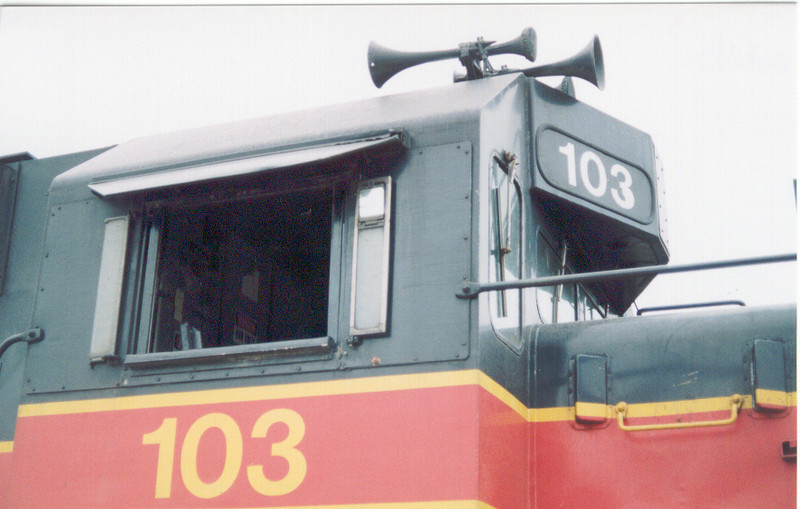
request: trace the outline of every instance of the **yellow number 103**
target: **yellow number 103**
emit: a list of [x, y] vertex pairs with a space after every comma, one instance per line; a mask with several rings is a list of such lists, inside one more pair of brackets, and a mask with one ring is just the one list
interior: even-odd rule
[[[222, 495], [232, 486], [240, 472], [243, 454], [243, 440], [239, 426], [233, 418], [223, 413], [210, 413], [199, 418], [189, 428], [181, 446], [180, 469], [183, 482], [188, 491], [197, 497], [206, 499]], [[285, 439], [271, 445], [271, 455], [284, 458], [289, 464], [288, 472], [281, 480], [266, 479], [261, 465], [251, 465], [246, 468], [248, 481], [255, 491], [265, 496], [277, 496], [289, 493], [296, 489], [304, 480], [307, 469], [306, 459], [297, 448], [305, 433], [305, 424], [300, 414], [288, 409], [275, 409], [262, 414], [255, 423], [251, 434], [251, 438], [265, 438], [269, 429], [273, 424], [281, 422], [288, 426], [289, 432]], [[177, 418], [165, 418], [159, 428], [142, 436], [143, 445], [158, 445], [158, 458], [156, 474], [155, 498], [167, 498], [171, 496], [177, 424]], [[212, 428], [220, 429], [225, 439], [225, 459], [222, 471], [217, 479], [208, 484], [199, 478], [197, 467], [197, 457], [200, 440], [204, 433]]]

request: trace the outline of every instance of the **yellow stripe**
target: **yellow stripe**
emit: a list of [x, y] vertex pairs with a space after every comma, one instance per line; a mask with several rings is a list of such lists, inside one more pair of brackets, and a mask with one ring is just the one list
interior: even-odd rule
[[787, 393], [783, 391], [770, 390], [766, 389], [756, 389], [755, 394], [757, 404], [764, 405], [787, 406], [788, 400]]
[[[528, 408], [508, 391], [480, 370], [468, 370], [385, 376], [332, 381], [326, 381], [226, 389], [219, 389], [137, 396], [29, 404], [19, 405], [18, 417], [25, 417], [182, 406], [203, 405], [225, 403], [382, 392], [456, 386], [479, 385], [529, 422], [546, 422], [575, 420], [575, 407]], [[724, 410], [730, 408], [730, 396], [690, 400], [628, 404], [628, 418], [662, 416]], [[797, 406], [796, 392], [784, 393], [788, 405]], [[744, 396], [742, 408], [752, 408], [752, 396]], [[615, 416], [613, 405], [608, 405], [606, 415]]]
[[529, 420], [529, 409], [521, 402], [503, 387], [481, 371], [475, 370], [478, 374], [477, 380], [478, 384], [521, 416], [527, 420]]
[[550, 422], [574, 420], [575, 416], [574, 407], [551, 407], [549, 408], [531, 408], [529, 411], [528, 422]]
[[45, 403], [19, 405], [18, 417], [25, 417], [165, 407], [185, 406], [295, 398], [380, 392], [454, 386], [480, 385], [523, 415], [526, 411], [525, 407], [502, 387], [477, 369], [456, 371], [405, 375], [398, 375], [344, 380], [225, 389], [220, 389], [161, 394]]
[[[726, 411], [730, 409], [730, 396], [687, 400], [683, 400], [649, 403], [627, 404], [627, 417], [631, 418], [642, 417], [656, 417], [683, 414], [687, 414], [718, 411]], [[544, 422], [567, 421], [575, 419], [575, 407], [552, 407], [550, 408], [533, 408], [529, 410], [529, 422]], [[785, 393], [785, 400], [788, 406], [797, 406], [797, 392]], [[746, 409], [753, 408], [752, 396], [744, 395], [741, 408]], [[606, 405], [606, 416], [615, 416], [615, 405]]]
[[9, 453], [13, 452], [13, 441], [0, 441], [0, 453]]
[[588, 418], [605, 419], [608, 415], [608, 405], [599, 403], [577, 402], [575, 406], [575, 413], [581, 418]]
[[270, 507], [270, 509], [403, 509], [407, 508], [412, 509], [495, 509], [494, 507], [481, 501], [471, 500], [458, 500], [455, 501], [415, 502], [391, 503], [361, 504], [331, 505], [297, 506]]
[[221, 389], [112, 398], [29, 404], [19, 405], [18, 417], [25, 417], [165, 407], [201, 405], [223, 403], [351, 394], [357, 394], [429, 388], [480, 385], [524, 418], [528, 415], [528, 408], [496, 382], [479, 370], [462, 370], [457, 371], [376, 377], [345, 380], [226, 389]]

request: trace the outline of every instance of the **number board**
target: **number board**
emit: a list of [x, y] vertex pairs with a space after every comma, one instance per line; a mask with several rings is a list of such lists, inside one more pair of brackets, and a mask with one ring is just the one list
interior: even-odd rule
[[653, 187], [646, 173], [641, 168], [620, 159], [600, 148], [589, 145], [572, 136], [550, 127], [539, 130], [536, 141], [536, 151], [539, 170], [543, 178], [553, 187], [644, 224], [653, 222]]
[[[588, 270], [607, 270], [667, 263], [669, 259], [666, 237], [663, 196], [663, 181], [650, 135], [533, 78], [530, 82], [530, 128], [534, 164], [531, 169], [531, 187], [534, 199], [555, 229], [586, 255]], [[623, 314], [653, 278], [639, 278], [596, 283], [589, 286], [615, 314]]]

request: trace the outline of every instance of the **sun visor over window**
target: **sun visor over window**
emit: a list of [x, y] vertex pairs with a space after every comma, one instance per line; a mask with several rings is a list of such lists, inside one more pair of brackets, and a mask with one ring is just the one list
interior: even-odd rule
[[151, 171], [92, 183], [87, 186], [96, 194], [103, 198], [118, 197], [138, 192], [151, 191], [235, 177], [258, 174], [292, 167], [321, 164], [359, 155], [367, 155], [388, 152], [401, 152], [407, 150], [406, 139], [402, 132], [392, 132], [386, 134], [334, 143], [319, 144], [291, 150], [284, 150], [240, 158]]

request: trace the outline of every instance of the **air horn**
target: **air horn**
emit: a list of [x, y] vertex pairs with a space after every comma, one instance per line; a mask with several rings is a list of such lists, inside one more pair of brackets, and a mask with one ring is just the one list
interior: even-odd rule
[[528, 26], [517, 38], [504, 43], [495, 45], [495, 41], [484, 41], [481, 37], [475, 42], [460, 44], [457, 49], [426, 52], [406, 52], [389, 49], [374, 42], [370, 43], [368, 51], [368, 62], [370, 74], [375, 85], [379, 88], [393, 76], [403, 70], [420, 64], [453, 58], [458, 58], [467, 69], [467, 79], [477, 79], [498, 73], [491, 68], [487, 56], [502, 54], [518, 54], [533, 62], [536, 57], [536, 37], [534, 29]]
[[489, 56], [501, 54], [517, 54], [525, 57], [530, 61], [535, 61], [536, 53], [536, 36], [533, 28], [528, 27], [518, 37], [505, 43], [495, 45], [493, 40], [488, 42], [480, 38], [475, 42], [460, 44], [458, 49], [427, 52], [405, 52], [393, 50], [371, 42], [369, 46], [368, 55], [369, 70], [374, 84], [379, 88], [394, 75], [412, 66], [457, 57], [467, 69], [467, 74], [454, 76], [454, 81], [462, 81], [518, 72], [530, 77], [553, 76], [571, 76], [583, 79], [593, 84], [602, 90], [604, 86], [604, 69], [602, 51], [599, 39], [596, 34], [585, 48], [571, 57], [561, 61], [521, 70], [504, 68], [494, 70], [488, 60]]
[[602, 51], [599, 38], [595, 35], [586, 47], [571, 57], [561, 61], [519, 71], [513, 71], [507, 70], [507, 72], [521, 72], [528, 77], [555, 76], [570, 76], [583, 79], [593, 84], [601, 90], [604, 90], [604, 67]]

